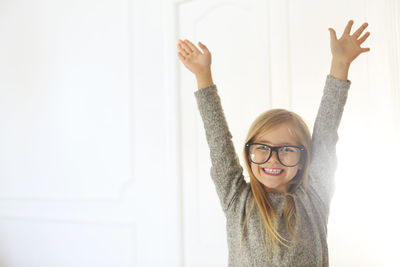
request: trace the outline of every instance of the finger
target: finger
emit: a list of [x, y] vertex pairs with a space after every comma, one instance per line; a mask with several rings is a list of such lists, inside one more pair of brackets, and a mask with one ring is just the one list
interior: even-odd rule
[[190, 54], [187, 52], [186, 51], [182, 46], [183, 45], [179, 44], [177, 46], [179, 52], [184, 56], [186, 56]]
[[354, 22], [353, 20], [350, 20], [347, 25], [343, 33], [343, 35], [350, 35], [351, 28]]
[[189, 57], [189, 55], [186, 51], [182, 49], [182, 50], [177, 51], [184, 57], [185, 57], [185, 60], [188, 55]]
[[364, 30], [368, 25], [368, 23], [364, 23], [353, 35], [354, 37], [358, 38]]
[[191, 49], [185, 42], [181, 41], [180, 40], [180, 44], [183, 49], [189, 54], [193, 52]]
[[185, 39], [185, 43], [194, 51], [200, 53], [202, 52], [193, 44], [189, 41], [190, 40]]
[[205, 45], [200, 42], [199, 43], [200, 48], [205, 52], [203, 53], [210, 53], [208, 49]]
[[329, 28], [331, 39], [332, 40], [337, 40], [336, 32], [333, 30], [335, 29]]
[[183, 56], [181, 52], [178, 52], [178, 57], [182, 60], [180, 61], [185, 61], [186, 60], [185, 56]]
[[361, 48], [361, 53], [370, 51], [370, 48]]
[[359, 42], [359, 44], [361, 44], [369, 37], [370, 33], [368, 32], [366, 33], [362, 36], [363, 37], [358, 40]]

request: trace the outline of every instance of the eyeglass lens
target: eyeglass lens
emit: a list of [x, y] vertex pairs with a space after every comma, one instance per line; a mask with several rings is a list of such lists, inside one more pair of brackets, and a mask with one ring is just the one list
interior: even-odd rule
[[[288, 166], [292, 166], [297, 165], [299, 161], [301, 156], [301, 152], [299, 148], [293, 147], [280, 147], [282, 148], [278, 149], [279, 153], [279, 158], [282, 164]], [[268, 146], [256, 144], [252, 144], [249, 148], [249, 154], [252, 162], [256, 163], [257, 164], [261, 164], [265, 162], [268, 158], [270, 156], [271, 150]]]

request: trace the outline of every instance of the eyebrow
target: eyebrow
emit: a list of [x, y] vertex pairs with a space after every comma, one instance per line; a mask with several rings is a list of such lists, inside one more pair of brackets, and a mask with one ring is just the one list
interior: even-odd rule
[[[257, 142], [269, 144], [273, 144], [272, 143], [266, 140], [262, 140], [258, 141], [254, 141]], [[282, 144], [278, 144], [277, 146], [284, 145], [294, 145], [296, 144], [284, 143], [280, 143]]]

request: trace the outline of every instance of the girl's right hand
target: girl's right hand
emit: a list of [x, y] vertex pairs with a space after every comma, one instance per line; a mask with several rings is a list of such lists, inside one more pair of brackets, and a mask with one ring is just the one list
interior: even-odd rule
[[177, 46], [178, 48], [178, 56], [181, 61], [185, 66], [186, 68], [197, 76], [203, 73], [210, 72], [211, 64], [211, 54], [205, 45], [199, 42], [199, 46], [203, 51], [203, 53], [194, 45], [188, 40], [183, 41], [179, 39]]

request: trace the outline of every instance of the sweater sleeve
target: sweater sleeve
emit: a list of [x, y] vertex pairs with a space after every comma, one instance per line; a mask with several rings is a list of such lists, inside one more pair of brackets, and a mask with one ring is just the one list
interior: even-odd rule
[[241, 192], [245, 188], [246, 184], [243, 174], [243, 169], [241, 166], [232, 141], [232, 136], [229, 130], [221, 104], [220, 98], [218, 94], [216, 85], [214, 84], [195, 91], [195, 95], [198, 106], [204, 125], [206, 137], [209, 147], [211, 162], [211, 168], [210, 173], [213, 181], [225, 215]]
[[311, 148], [311, 160], [309, 170], [309, 184], [319, 197], [322, 202], [326, 215], [328, 215], [330, 204], [334, 191], [334, 177], [337, 166], [336, 145], [338, 138], [338, 129], [351, 83], [348, 79], [346, 82], [337, 79], [330, 75], [327, 76], [322, 98], [313, 128]]

